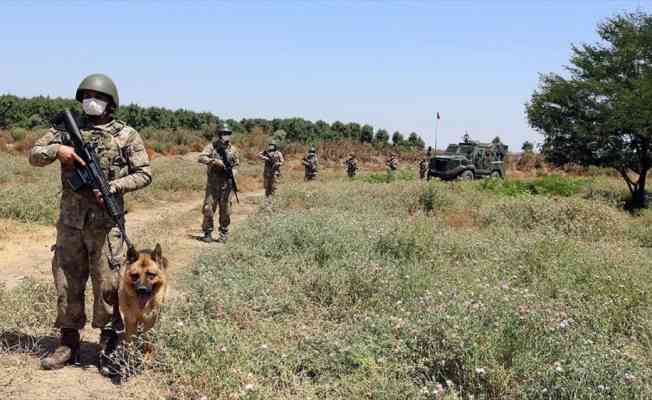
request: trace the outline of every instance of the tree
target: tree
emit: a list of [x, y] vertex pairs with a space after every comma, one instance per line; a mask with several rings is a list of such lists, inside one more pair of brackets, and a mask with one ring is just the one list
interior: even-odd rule
[[502, 142], [501, 138], [498, 136], [496, 136], [492, 141], [493, 144], [501, 144]]
[[388, 132], [384, 129], [379, 129], [376, 133], [376, 134], [374, 139], [375, 143], [382, 144], [387, 144], [389, 140], [389, 136]]
[[403, 136], [399, 131], [395, 131], [392, 136], [392, 143], [397, 146], [400, 146], [405, 144], [405, 140]]
[[361, 131], [361, 126], [357, 123], [348, 123], [347, 125], [347, 129], [349, 136], [352, 140], [358, 140], [360, 139]]
[[411, 132], [407, 140], [408, 145], [411, 147], [419, 149], [423, 149], [425, 147], [425, 143], [421, 137], [415, 132]]
[[525, 107], [529, 124], [545, 136], [542, 150], [546, 159], [556, 165], [571, 162], [586, 166], [591, 165], [615, 168], [624, 180], [631, 194], [630, 208], [647, 207], [647, 198], [645, 190], [647, 174], [652, 166], [651, 152], [652, 148], [652, 16], [641, 12], [618, 15], [599, 24], [597, 30], [602, 41], [595, 44], [584, 44], [572, 47], [571, 66], [566, 68], [570, 76], [566, 78], [556, 74], [541, 75], [539, 87]]
[[347, 137], [346, 127], [343, 123], [339, 121], [335, 121], [331, 126], [331, 130], [337, 133], [340, 138], [345, 137]]
[[522, 150], [526, 153], [532, 153], [534, 149], [534, 145], [530, 142], [529, 141], [525, 141], [522, 146]]
[[361, 129], [360, 140], [363, 143], [370, 143], [373, 141], [374, 137], [374, 131], [372, 126], [368, 125], [364, 125]]

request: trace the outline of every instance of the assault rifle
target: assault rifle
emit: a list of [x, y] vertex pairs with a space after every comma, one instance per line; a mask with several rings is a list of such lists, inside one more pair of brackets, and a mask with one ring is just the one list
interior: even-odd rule
[[233, 174], [233, 167], [227, 156], [224, 146], [220, 146], [217, 150], [218, 155], [222, 158], [222, 161], [224, 165], [224, 172], [227, 178], [230, 183], [238, 205], [239, 203], [237, 184], [235, 177]]
[[128, 238], [125, 226], [124, 210], [116, 195], [111, 193], [108, 182], [101, 169], [94, 147], [90, 144], [84, 142], [76, 122], [70, 111], [66, 108], [62, 115], [64, 125], [71, 143], [75, 150], [75, 153], [87, 164], [83, 166], [79, 163], [75, 163], [75, 171], [73, 175], [67, 179], [68, 182], [74, 192], [87, 188], [93, 191], [98, 190], [104, 203], [105, 209], [121, 233], [122, 239], [127, 246], [128, 251], [133, 252], [135, 248]]

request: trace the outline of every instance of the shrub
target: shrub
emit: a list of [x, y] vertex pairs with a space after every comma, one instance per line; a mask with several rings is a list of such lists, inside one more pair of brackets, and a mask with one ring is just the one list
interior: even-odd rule
[[480, 210], [480, 219], [484, 225], [506, 226], [517, 229], [534, 230], [540, 229], [551, 233], [576, 236], [586, 239], [598, 239], [623, 232], [627, 217], [623, 213], [605, 205], [593, 203], [579, 199], [559, 199], [555, 201], [531, 196], [527, 196], [522, 198], [503, 200]]
[[428, 183], [421, 193], [419, 201], [424, 211], [429, 212], [442, 209], [443, 208], [450, 205], [451, 201], [445, 186], [442, 186], [445, 184]]
[[18, 127], [15, 127], [10, 129], [10, 133], [15, 142], [19, 142], [26, 138], [27, 136], [28, 131], [26, 129]]
[[578, 194], [583, 189], [588, 186], [590, 182], [588, 180], [579, 178], [563, 177], [559, 175], [553, 174], [551, 175], [545, 175], [537, 179], [525, 180], [504, 180], [495, 178], [484, 180], [480, 183], [480, 188], [484, 190], [493, 192], [508, 196], [514, 196], [527, 194], [530, 195], [535, 195], [539, 194], [543, 195], [569, 197]]

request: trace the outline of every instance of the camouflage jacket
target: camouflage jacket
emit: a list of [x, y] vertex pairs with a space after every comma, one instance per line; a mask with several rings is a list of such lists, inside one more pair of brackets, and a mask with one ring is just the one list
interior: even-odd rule
[[[86, 123], [80, 126], [80, 131], [85, 142], [93, 144], [98, 157], [101, 169], [112, 187], [118, 194], [118, 201], [123, 204], [122, 194], [140, 189], [151, 183], [152, 177], [150, 162], [143, 142], [137, 131], [121, 121], [114, 120], [106, 124], [94, 126]], [[73, 192], [68, 183], [66, 178], [73, 174], [74, 170], [62, 166], [61, 171], [62, 189], [59, 222], [64, 225], [79, 229], [89, 226], [107, 228], [112, 227], [113, 223], [107, 213], [96, 204], [95, 198], [91, 191], [83, 189], [78, 192]], [[31, 151], [29, 158], [30, 164], [37, 166], [45, 166], [53, 162], [57, 159], [56, 155], [60, 144], [69, 144], [67, 132], [52, 127], [47, 133], [36, 142]]]
[[281, 174], [280, 168], [284, 162], [284, 158], [282, 154], [279, 150], [276, 150], [271, 152], [266, 151], [262, 153], [262, 156], [265, 157], [265, 163], [263, 175], [266, 177], [279, 177]]
[[423, 159], [419, 161], [419, 167], [420, 171], [425, 171], [428, 169], [428, 165], [429, 161], [427, 159]]
[[391, 157], [386, 163], [388, 170], [393, 171], [395, 171], [398, 167], [398, 159], [394, 157]]
[[[211, 165], [211, 160], [219, 160], [224, 161], [218, 153], [217, 149], [218, 143], [210, 143], [205, 146], [198, 158], [198, 162], [208, 166], [207, 171], [208, 180], [207, 182], [209, 186], [214, 182], [224, 182], [226, 176], [223, 168], [216, 165]], [[226, 156], [233, 168], [234, 176], [237, 176], [237, 168], [239, 165], [239, 158], [235, 146], [229, 145], [225, 150]]]
[[345, 161], [345, 165], [347, 169], [347, 171], [356, 171], [357, 169], [357, 160], [352, 158], [350, 158]]
[[317, 175], [318, 171], [318, 160], [316, 155], [314, 154], [307, 154], [302, 161], [305, 169], [305, 175], [310, 176], [312, 176]]

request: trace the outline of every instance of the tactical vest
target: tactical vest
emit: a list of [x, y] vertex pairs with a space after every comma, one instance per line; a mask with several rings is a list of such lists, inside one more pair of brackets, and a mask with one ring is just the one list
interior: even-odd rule
[[[219, 181], [227, 179], [224, 170], [224, 169], [212, 166], [207, 169], [208, 179], [211, 180], [217, 180]], [[229, 147], [225, 148], [225, 152], [228, 162], [233, 166], [235, 158], [234, 156], [235, 152], [233, 146], [229, 145]], [[210, 155], [211, 159], [221, 160], [224, 161], [220, 155], [218, 151], [219, 143], [212, 143], [212, 150]]]
[[[109, 182], [128, 175], [129, 171], [127, 159], [124, 149], [127, 139], [126, 135], [121, 135], [126, 125], [118, 121], [113, 121], [101, 129], [91, 126], [82, 126], [81, 133], [84, 142], [90, 144], [94, 149], [103, 174]], [[66, 225], [80, 229], [89, 225], [100, 228], [109, 228], [115, 225], [107, 213], [96, 204], [95, 197], [90, 190], [83, 189], [78, 192], [73, 192], [68, 183], [66, 177], [74, 172], [62, 169], [62, 183], [63, 187], [61, 203], [60, 222]], [[117, 200], [123, 207], [123, 196], [118, 195]]]

